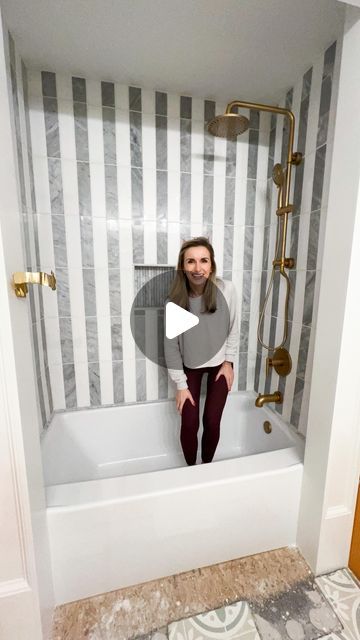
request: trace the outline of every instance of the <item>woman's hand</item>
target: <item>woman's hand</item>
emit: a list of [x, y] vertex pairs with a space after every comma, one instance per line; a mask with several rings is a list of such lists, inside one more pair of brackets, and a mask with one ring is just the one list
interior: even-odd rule
[[222, 365], [218, 372], [218, 373], [215, 379], [215, 383], [222, 375], [225, 377], [228, 388], [228, 391], [230, 391], [233, 383], [234, 378], [234, 374], [232, 365], [229, 361], [225, 361]]
[[187, 388], [188, 389], [177, 390], [176, 395], [176, 406], [177, 410], [180, 414], [181, 416], [182, 412], [183, 406], [186, 400], [189, 399], [193, 406], [196, 406], [196, 404], [193, 399], [193, 398], [189, 389]]

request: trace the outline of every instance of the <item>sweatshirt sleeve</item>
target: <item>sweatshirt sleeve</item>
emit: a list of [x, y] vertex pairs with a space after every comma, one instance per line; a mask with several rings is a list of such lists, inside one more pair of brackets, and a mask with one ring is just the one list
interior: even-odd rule
[[230, 281], [230, 293], [228, 303], [229, 308], [230, 320], [229, 333], [226, 341], [225, 350], [225, 360], [234, 363], [236, 356], [237, 349], [239, 342], [239, 321], [238, 314], [237, 295], [236, 290], [234, 284]]
[[164, 341], [165, 360], [167, 365], [169, 375], [171, 379], [176, 385], [178, 390], [188, 389], [186, 374], [183, 369], [183, 365], [179, 342], [179, 336], [172, 339], [167, 338], [165, 334]]

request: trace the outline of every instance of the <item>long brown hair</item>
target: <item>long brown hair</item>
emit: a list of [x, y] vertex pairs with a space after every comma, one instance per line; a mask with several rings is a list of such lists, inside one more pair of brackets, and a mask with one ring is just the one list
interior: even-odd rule
[[190, 310], [189, 300], [190, 286], [184, 268], [184, 259], [186, 250], [193, 247], [203, 246], [209, 251], [211, 264], [211, 272], [205, 284], [203, 293], [202, 306], [202, 312], [207, 312], [214, 313], [216, 310], [216, 294], [217, 290], [216, 283], [216, 264], [214, 256], [214, 250], [208, 239], [204, 237], [198, 237], [185, 241], [182, 245], [179, 253], [176, 274], [169, 293], [169, 299], [173, 302], [186, 310]]

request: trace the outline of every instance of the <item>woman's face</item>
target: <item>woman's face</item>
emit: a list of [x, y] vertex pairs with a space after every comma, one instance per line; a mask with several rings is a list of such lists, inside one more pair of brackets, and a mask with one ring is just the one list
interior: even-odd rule
[[209, 250], [203, 246], [197, 246], [186, 249], [184, 257], [184, 271], [189, 282], [195, 288], [203, 287], [211, 272], [211, 259]]

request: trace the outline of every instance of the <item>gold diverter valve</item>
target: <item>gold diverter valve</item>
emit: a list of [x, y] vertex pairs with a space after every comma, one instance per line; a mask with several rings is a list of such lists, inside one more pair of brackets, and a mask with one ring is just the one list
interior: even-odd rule
[[44, 286], [47, 286], [53, 290], [56, 290], [56, 278], [53, 271], [51, 271], [51, 275], [43, 272], [17, 272], [13, 274], [12, 282], [13, 284], [16, 296], [23, 298], [27, 296], [28, 290], [28, 284], [36, 284]]

